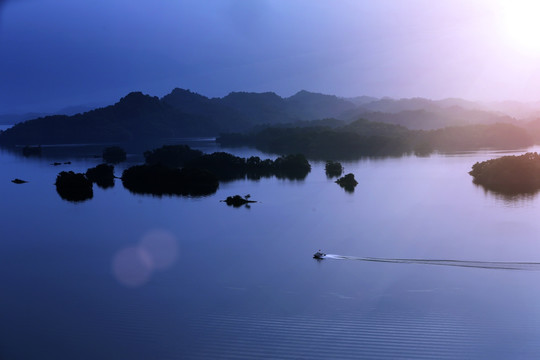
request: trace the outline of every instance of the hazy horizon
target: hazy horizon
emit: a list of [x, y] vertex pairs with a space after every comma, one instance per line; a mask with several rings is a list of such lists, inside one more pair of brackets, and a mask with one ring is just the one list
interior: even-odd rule
[[283, 97], [291, 96], [301, 89], [348, 98], [357, 96], [390, 97], [395, 99], [420, 97], [432, 99], [459, 98], [474, 101], [540, 101], [540, 70], [536, 65], [540, 57], [540, 45], [535, 41], [540, 28], [533, 16], [540, 6], [531, 1], [432, 1], [423, 0], [367, 2], [357, 1], [254, 1], [232, 0], [202, 2], [191, 0], [179, 2], [157, 2], [117, 0], [87, 2], [79, 0], [0, 0], [0, 113], [46, 112], [88, 103], [111, 104], [133, 90], [160, 97], [177, 87], [188, 89], [209, 97], [222, 97], [233, 91], [260, 92], [272, 91]]
[[[515, 105], [519, 107], [523, 112], [540, 110], [540, 100], [535, 101], [515, 100], [509, 99], [486, 101], [468, 99], [456, 97], [433, 98], [414, 96], [401, 98], [386, 96], [377, 97], [367, 94], [345, 97], [332, 94], [301, 89], [289, 95], [280, 94], [273, 91], [255, 91], [247, 93], [274, 93], [282, 98], [289, 98], [300, 92], [305, 91], [318, 94], [333, 96], [346, 100], [352, 101], [356, 98], [366, 97], [367, 98], [373, 98], [374, 102], [387, 99], [396, 101], [421, 99], [436, 102], [441, 102], [449, 100], [458, 100], [469, 101], [477, 104], [479, 109], [484, 109], [487, 111], [500, 111], [509, 115], [512, 114], [501, 110], [500, 107], [506, 104], [510, 106]], [[38, 108], [31, 110], [6, 111], [0, 112], [0, 116], [18, 116], [34, 114], [38, 115], [57, 114], [65, 114], [69, 115], [109, 106], [115, 104], [130, 93], [136, 92], [140, 92], [146, 95], [161, 98], [171, 93], [175, 88], [162, 94], [154, 94], [138, 90], [133, 90], [118, 96], [117, 98], [98, 102], [89, 101], [85, 103], [75, 103], [60, 105], [54, 108], [52, 107]], [[222, 98], [234, 92], [248, 92], [243, 90], [232, 91], [221, 96], [211, 97], [203, 93], [197, 92], [191, 89], [179, 88], [190, 91], [209, 98]], [[364, 105], [357, 105], [356, 106], [361, 107]], [[422, 107], [417, 109], [423, 109]]]

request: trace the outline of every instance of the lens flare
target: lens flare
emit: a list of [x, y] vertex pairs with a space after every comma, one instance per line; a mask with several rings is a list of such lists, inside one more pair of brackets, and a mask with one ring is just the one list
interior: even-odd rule
[[112, 268], [113, 273], [118, 282], [129, 287], [138, 287], [143, 285], [149, 281], [154, 271], [165, 269], [173, 265], [177, 258], [178, 254], [177, 240], [171, 232], [159, 229], [150, 231], [144, 234], [138, 244], [134, 246], [125, 248], [117, 252], [113, 259]]
[[137, 287], [146, 283], [150, 278], [152, 270], [150, 256], [143, 251], [140, 247], [129, 247], [121, 250], [116, 254], [113, 260], [113, 273], [118, 282], [129, 287]]

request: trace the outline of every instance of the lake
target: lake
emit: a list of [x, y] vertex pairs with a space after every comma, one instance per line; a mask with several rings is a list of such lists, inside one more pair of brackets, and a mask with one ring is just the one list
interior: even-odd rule
[[[364, 160], [343, 163], [346, 171], [354, 173], [359, 184], [353, 193], [347, 193], [325, 175], [323, 162], [312, 162], [312, 171], [303, 182], [271, 178], [258, 181], [240, 180], [221, 184], [216, 194], [205, 197], [156, 197], [130, 194], [117, 178], [115, 187], [104, 190], [95, 186], [93, 199], [77, 204], [60, 199], [53, 184], [59, 171], [70, 170], [81, 172], [100, 163], [100, 159], [79, 154], [99, 151], [88, 146], [83, 152], [50, 151], [51, 157], [25, 158], [0, 149], [0, 198], [2, 202], [0, 254], [1, 294], [0, 359], [196, 359], [245, 358], [292, 359], [331, 358], [511, 359], [540, 357], [540, 200], [538, 196], [507, 197], [487, 192], [474, 184], [468, 172], [474, 163], [506, 154], [490, 151]], [[236, 194], [251, 194], [251, 207], [232, 208], [219, 201]], [[143, 159], [140, 154], [132, 153], [115, 170], [118, 177], [125, 168]], [[219, 149], [211, 140], [203, 139], [189, 144], [208, 152]], [[240, 156], [267, 156], [249, 148], [223, 149]], [[332, 256], [319, 262], [311, 257], [319, 248]], [[10, 183], [13, 178], [28, 180], [24, 185]], [[51, 165], [55, 160], [72, 164]]]

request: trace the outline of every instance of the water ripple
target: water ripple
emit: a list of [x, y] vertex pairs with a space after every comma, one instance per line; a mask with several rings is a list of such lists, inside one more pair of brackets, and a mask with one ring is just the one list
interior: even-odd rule
[[[219, 331], [200, 340], [202, 344], [194, 344], [199, 351], [184, 355], [195, 358], [244, 359], [255, 358], [304, 359], [321, 358], [358, 359], [446, 359], [481, 358], [488, 353], [491, 344], [489, 340], [498, 330], [490, 325], [479, 326], [466, 318], [437, 313], [432, 313], [419, 318], [416, 313], [406, 314], [379, 314], [375, 316], [354, 316], [320, 317], [307, 315], [286, 317], [259, 314], [251, 316], [239, 316], [235, 314], [209, 314], [198, 319], [197, 323], [190, 326], [195, 331], [212, 326]], [[538, 356], [538, 347], [532, 351]]]

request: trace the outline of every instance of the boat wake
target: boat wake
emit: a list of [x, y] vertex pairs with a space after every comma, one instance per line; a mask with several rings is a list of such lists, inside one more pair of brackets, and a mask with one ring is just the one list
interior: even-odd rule
[[540, 263], [536, 262], [502, 262], [480, 261], [450, 260], [452, 259], [425, 259], [385, 258], [363, 257], [346, 256], [333, 254], [326, 254], [325, 259], [346, 260], [352, 260], [374, 262], [388, 263], [411, 264], [436, 265], [441, 266], [448, 266], [472, 268], [494, 269], [505, 270], [537, 271], [540, 271]]

